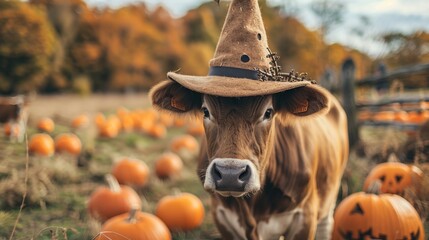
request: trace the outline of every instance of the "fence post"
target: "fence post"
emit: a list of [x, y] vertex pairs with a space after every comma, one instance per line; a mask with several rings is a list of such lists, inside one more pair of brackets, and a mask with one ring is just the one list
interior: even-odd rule
[[359, 139], [358, 132], [358, 128], [356, 115], [357, 109], [356, 111], [355, 96], [355, 64], [351, 58], [347, 58], [344, 62], [342, 66], [342, 98], [343, 106], [347, 115], [348, 121], [349, 146], [352, 147], [357, 143]]

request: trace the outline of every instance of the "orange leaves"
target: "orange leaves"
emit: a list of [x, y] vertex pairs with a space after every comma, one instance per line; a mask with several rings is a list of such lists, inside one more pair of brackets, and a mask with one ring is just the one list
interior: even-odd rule
[[[183, 17], [179, 19], [173, 18], [165, 8], [159, 7], [152, 11], [143, 4], [125, 6], [118, 9], [101, 8], [88, 8], [82, 0], [66, 1], [76, 12], [64, 14], [57, 12], [55, 6], [62, 0], [30, 0], [30, 4], [17, 2], [9, 3], [18, 7], [0, 9], [0, 56], [29, 54], [30, 63], [7, 61], [14, 66], [5, 70], [0, 63], [0, 91], [22, 90], [19, 85], [25, 86], [25, 90], [43, 89], [49, 91], [69, 87], [74, 81], [75, 76], [83, 75], [88, 77], [90, 90], [112, 90], [147, 89], [165, 78], [165, 73], [179, 69], [185, 74], [196, 75], [206, 75], [208, 71], [208, 63], [213, 55], [227, 10], [225, 6], [218, 6], [214, 4], [204, 4], [196, 9], [191, 10]], [[261, 2], [264, 20], [271, 47], [283, 58], [279, 60], [286, 72], [293, 68], [299, 72], [307, 72], [317, 80], [327, 66], [337, 71], [345, 57], [351, 56], [357, 61], [357, 77], [362, 76], [369, 70], [370, 59], [357, 51], [347, 49], [339, 44], [329, 46], [321, 40], [319, 33], [309, 30], [295, 18], [279, 15], [278, 10]], [[50, 74], [50, 81], [44, 81], [46, 74]], [[49, 11], [50, 22], [43, 11]], [[18, 84], [12, 84], [10, 79], [17, 80]], [[19, 84], [19, 77], [23, 82], [32, 84]], [[420, 38], [427, 39], [424, 33]], [[65, 49], [58, 50], [59, 45]], [[1, 76], [10, 72], [9, 76]], [[35, 10], [34, 4], [39, 10]]]
[[56, 41], [52, 27], [50, 25], [44, 12], [33, 7], [29, 4], [13, 1], [6, 5], [0, 9], [0, 54], [1, 58], [0, 71], [0, 91], [8, 93], [15, 91], [29, 91], [44, 84], [44, 77], [48, 74], [51, 61], [51, 57], [55, 49]]

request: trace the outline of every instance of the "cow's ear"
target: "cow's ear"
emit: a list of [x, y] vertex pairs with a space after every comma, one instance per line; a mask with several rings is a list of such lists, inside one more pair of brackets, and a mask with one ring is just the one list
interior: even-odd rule
[[202, 99], [201, 94], [190, 90], [182, 86], [176, 82], [170, 80], [166, 80], [154, 86], [150, 91], [149, 96], [151, 100], [154, 107], [160, 109], [167, 110], [174, 113], [186, 113], [193, 112], [200, 109], [202, 103]]
[[274, 95], [274, 107], [279, 116], [280, 114], [280, 119], [284, 120], [291, 117], [302, 117], [319, 114], [323, 114], [327, 112], [330, 105], [330, 102], [327, 91], [320, 87], [313, 85], [301, 87], [285, 91]]

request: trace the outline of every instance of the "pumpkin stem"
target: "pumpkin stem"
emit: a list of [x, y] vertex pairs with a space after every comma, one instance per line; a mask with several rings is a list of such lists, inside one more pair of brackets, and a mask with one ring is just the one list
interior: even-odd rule
[[177, 188], [173, 188], [172, 191], [173, 196], [177, 196], [181, 194], [183, 192], [179, 191], [181, 190]]
[[109, 186], [110, 190], [117, 193], [121, 191], [121, 189], [120, 185], [117, 180], [114, 176], [110, 174], [106, 174], [105, 176], [105, 180], [106, 180]]
[[391, 153], [388, 158], [388, 161], [386, 162], [400, 162], [398, 158], [395, 153]]
[[137, 211], [138, 213], [138, 208], [134, 206], [133, 206], [130, 211], [129, 214], [129, 215], [126, 221], [128, 223], [135, 223], [137, 221], [136, 217]]
[[378, 195], [381, 193], [381, 189], [382, 183], [380, 180], [376, 180], [376, 181], [371, 182], [366, 192], [369, 193], [370, 193]]

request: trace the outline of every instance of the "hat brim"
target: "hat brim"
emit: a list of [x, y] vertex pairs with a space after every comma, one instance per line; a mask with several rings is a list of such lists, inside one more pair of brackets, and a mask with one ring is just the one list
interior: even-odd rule
[[278, 81], [264, 81], [241, 78], [236, 78], [220, 76], [196, 76], [184, 75], [173, 72], [169, 72], [167, 75], [169, 79], [174, 81], [186, 88], [196, 92], [211, 95], [225, 97], [243, 97], [269, 95], [277, 93], [311, 84], [311, 81], [286, 82]]

